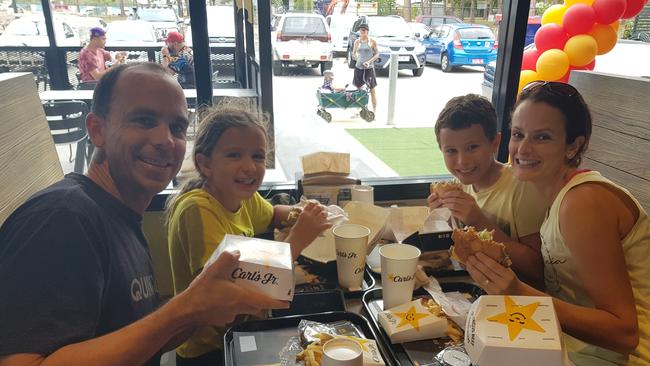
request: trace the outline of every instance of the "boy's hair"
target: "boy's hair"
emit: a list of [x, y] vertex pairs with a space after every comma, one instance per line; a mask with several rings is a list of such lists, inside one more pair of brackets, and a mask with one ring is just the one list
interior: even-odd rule
[[270, 139], [268, 131], [268, 120], [264, 114], [246, 107], [240, 104], [235, 103], [227, 104], [223, 103], [215, 107], [209, 107], [204, 110], [200, 121], [196, 137], [192, 154], [195, 171], [192, 175], [185, 180], [176, 194], [170, 196], [167, 201], [165, 207], [166, 223], [168, 223], [171, 212], [177, 200], [181, 195], [194, 189], [202, 187], [207, 179], [200, 170], [199, 165], [196, 158], [198, 154], [210, 157], [219, 140], [228, 129], [235, 128], [258, 127], [263, 133], [268, 144], [270, 144]]
[[454, 130], [459, 130], [468, 128], [475, 124], [480, 125], [483, 129], [484, 133], [488, 140], [493, 141], [497, 133], [497, 119], [496, 112], [491, 102], [487, 99], [481, 96], [474, 94], [467, 94], [467, 95], [455, 97], [449, 100], [439, 115], [434, 128], [437, 142], [440, 143], [440, 131], [444, 128], [448, 128]]

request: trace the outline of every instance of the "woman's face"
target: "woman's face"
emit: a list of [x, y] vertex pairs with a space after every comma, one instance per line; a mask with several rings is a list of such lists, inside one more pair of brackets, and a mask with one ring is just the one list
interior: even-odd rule
[[559, 110], [546, 103], [541, 102], [525, 101], [517, 107], [513, 115], [511, 129], [511, 137], [509, 145], [509, 149], [514, 175], [521, 181], [550, 182], [564, 176], [564, 174], [569, 167], [568, 160], [574, 157], [579, 147], [584, 141], [584, 137], [578, 137], [574, 143], [566, 145], [565, 117]]

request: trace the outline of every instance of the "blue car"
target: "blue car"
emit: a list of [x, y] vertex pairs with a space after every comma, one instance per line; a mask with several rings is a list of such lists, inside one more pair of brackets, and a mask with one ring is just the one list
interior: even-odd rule
[[491, 61], [495, 61], [497, 57], [497, 53], [498, 43], [492, 30], [488, 26], [465, 24], [445, 24], [434, 27], [430, 35], [425, 37], [422, 43], [426, 48], [425, 53], [425, 62], [436, 64], [440, 64], [443, 73], [452, 71], [454, 67], [466, 65], [477, 66], [485, 66]]

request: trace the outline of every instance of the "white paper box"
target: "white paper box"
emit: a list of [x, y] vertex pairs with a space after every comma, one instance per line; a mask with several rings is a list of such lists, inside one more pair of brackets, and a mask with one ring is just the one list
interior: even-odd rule
[[389, 309], [378, 314], [378, 318], [381, 325], [388, 335], [392, 344], [421, 340], [437, 338], [446, 336], [447, 320], [445, 317], [438, 317], [433, 314], [423, 305], [421, 300], [417, 299], [405, 304]]
[[289, 243], [233, 235], [227, 234], [206, 263], [206, 267], [216, 260], [221, 253], [225, 251], [232, 252], [237, 250], [241, 253], [238, 267], [230, 275], [234, 282], [239, 285], [267, 295], [275, 299], [291, 301], [294, 294], [294, 285], [293, 262]]
[[474, 366], [507, 365], [542, 366], [563, 365], [565, 357], [562, 348], [559, 325], [553, 305], [551, 297], [509, 296], [484, 295], [473, 303], [468, 316], [465, 332], [465, 347]]

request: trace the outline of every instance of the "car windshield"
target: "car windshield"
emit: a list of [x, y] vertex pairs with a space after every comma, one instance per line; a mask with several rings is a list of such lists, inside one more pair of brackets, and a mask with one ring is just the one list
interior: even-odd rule
[[169, 9], [139, 9], [137, 13], [139, 19], [146, 21], [161, 22], [176, 22], [176, 18], [173, 10]]
[[232, 7], [207, 7], [208, 27], [208, 33], [209, 37], [235, 37], [234, 11]]
[[369, 35], [372, 37], [412, 37], [412, 32], [405, 20], [399, 17], [368, 17], [368, 21], [370, 30]]
[[287, 16], [284, 22], [282, 33], [286, 35], [297, 34], [325, 34], [327, 33], [324, 22], [321, 18], [317, 17], [299, 17]]
[[458, 34], [461, 39], [494, 39], [495, 37], [491, 30], [486, 28], [462, 28], [457, 30]]
[[446, 23], [449, 24], [457, 24], [462, 23], [462, 21], [456, 18], [446, 18]]
[[130, 25], [110, 23], [107, 32], [107, 37], [109, 42], [116, 41], [124, 41], [147, 42], [156, 42], [156, 40], [150, 29], [147, 27], [136, 26], [132, 24]]
[[42, 21], [32, 20], [34, 21], [23, 21], [13, 22], [8, 25], [4, 33], [8, 35], [21, 36], [30, 36], [47, 35], [44, 22]]

